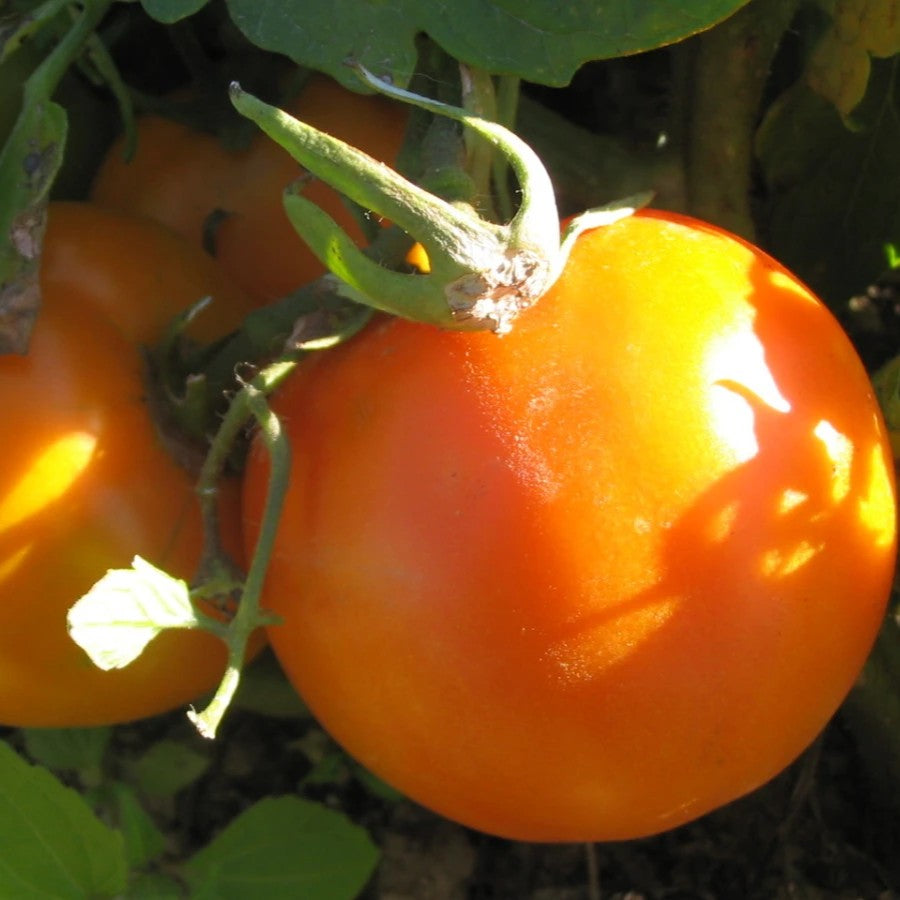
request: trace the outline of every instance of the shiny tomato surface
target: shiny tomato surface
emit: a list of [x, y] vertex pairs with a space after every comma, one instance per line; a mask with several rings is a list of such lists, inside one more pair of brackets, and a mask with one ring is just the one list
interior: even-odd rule
[[[148, 216], [171, 227], [197, 245], [203, 245], [205, 232], [211, 236], [216, 258], [237, 284], [256, 298], [267, 300], [278, 298], [321, 275], [325, 270], [288, 221], [281, 202], [284, 189], [298, 178], [303, 170], [288, 154], [263, 133], [256, 136], [245, 151], [228, 151], [216, 138], [159, 116], [144, 116], [138, 122], [136, 154], [127, 162], [124, 155], [124, 139], [114, 144], [96, 175], [90, 198], [96, 203]], [[290, 113], [385, 162], [393, 162], [401, 148], [407, 114], [402, 106], [379, 97], [356, 94], [322, 76], [313, 77], [289, 108]], [[330, 214], [353, 237], [362, 243], [363, 235], [356, 218], [339, 194], [322, 182], [313, 180], [304, 187], [304, 195]], [[224, 213], [209, 229], [212, 214]]]
[[[135, 554], [190, 581], [200, 561], [202, 533], [193, 475], [181, 468], [165, 450], [148, 411], [143, 361], [137, 343], [159, 335], [173, 312], [213, 291], [221, 301], [219, 327], [239, 316], [248, 301], [232, 287], [227, 297], [213, 263], [153, 222], [142, 223], [84, 205], [52, 205], [41, 271], [42, 305], [27, 356], [0, 356], [0, 390], [5, 401], [0, 433], [5, 462], [0, 470], [0, 724], [20, 726], [89, 726], [135, 719], [178, 707], [215, 687], [225, 667], [225, 649], [218, 639], [200, 632], [168, 632], [153, 640], [139, 661], [119, 671], [102, 672], [67, 634], [66, 615], [73, 603], [110, 568], [127, 568]], [[225, 484], [220, 508], [230, 548], [240, 557], [237, 484]]]
[[[454, 333], [384, 318], [348, 343], [309, 359], [274, 399], [294, 450], [289, 490], [263, 600], [284, 622], [270, 629], [270, 640], [289, 678], [321, 722], [351, 754], [413, 799], [468, 826], [510, 838], [534, 841], [620, 840], [651, 834], [690, 820], [754, 789], [783, 769], [815, 738], [846, 695], [866, 658], [883, 615], [895, 562], [895, 499], [890, 450], [866, 372], [834, 318], [794, 277], [760, 251], [701, 222], [649, 211], [582, 235], [558, 283], [504, 336]], [[248, 547], [259, 528], [268, 464], [260, 446], [253, 447], [243, 490]]]

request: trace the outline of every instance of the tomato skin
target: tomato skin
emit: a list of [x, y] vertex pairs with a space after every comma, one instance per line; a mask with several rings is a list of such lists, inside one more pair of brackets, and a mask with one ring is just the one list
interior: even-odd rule
[[[129, 163], [124, 160], [122, 140], [113, 145], [98, 171], [90, 194], [92, 202], [144, 215], [168, 225], [197, 245], [202, 245], [207, 219], [216, 209], [229, 213], [215, 229], [216, 258], [238, 285], [262, 301], [277, 299], [326, 272], [290, 224], [282, 205], [283, 190], [301, 175], [302, 168], [266, 135], [258, 134], [244, 152], [228, 151], [214, 136], [195, 132], [188, 127], [159, 116], [145, 116], [139, 119], [137, 151]], [[385, 162], [393, 162], [400, 150], [407, 115], [402, 107], [381, 97], [356, 94], [325, 77], [313, 76], [289, 109], [292, 114]], [[315, 179], [304, 187], [304, 195], [325, 210], [360, 244], [364, 238], [356, 220], [336, 191]]]
[[[348, 343], [309, 359], [273, 400], [294, 449], [291, 480], [262, 602], [284, 620], [270, 629], [269, 639], [289, 678], [320, 721], [352, 755], [416, 801], [466, 825], [509, 838], [533, 841], [622, 840], [671, 829], [754, 789], [779, 772], [813, 740], [851, 688], [882, 620], [896, 557], [894, 483], [883, 425], [864, 368], [831, 314], [786, 271], [759, 251], [701, 222], [649, 211], [582, 235], [559, 282], [503, 337], [445, 332], [396, 319], [381, 321]], [[244, 482], [245, 544], [250, 547], [258, 529], [269, 463], [255, 444]]]
[[240, 326], [244, 316], [257, 305], [223, 273], [216, 263], [162, 224], [126, 213], [76, 201], [58, 201], [50, 204], [42, 262], [41, 283], [44, 293], [65, 293], [70, 303], [95, 307], [131, 343], [148, 345], [158, 340], [169, 323], [205, 296], [211, 296], [212, 303], [194, 319], [185, 334], [199, 341], [209, 342]]
[[[225, 668], [224, 644], [205, 632], [169, 632], [156, 638], [137, 662], [119, 671], [101, 672], [66, 633], [66, 612], [110, 568], [127, 568], [136, 554], [190, 581], [200, 559], [202, 534], [193, 476], [176, 464], [163, 447], [148, 414], [142, 360], [136, 341], [161, 330], [173, 306], [188, 298], [156, 293], [156, 288], [179, 287], [178, 293], [215, 290], [221, 275], [203, 281], [213, 265], [197, 251], [195, 271], [188, 277], [180, 242], [151, 222], [106, 231], [110, 218], [122, 225], [124, 217], [85, 206], [52, 204], [40, 277], [43, 302], [27, 356], [0, 356], [0, 386], [5, 402], [0, 434], [5, 453], [0, 482], [0, 724], [36, 727], [94, 726], [153, 715], [185, 704], [215, 687]], [[238, 531], [239, 493], [237, 482], [222, 485], [221, 510], [227, 545], [240, 563], [242, 556]], [[89, 260], [101, 233], [108, 242], [94, 269], [69, 262]], [[109, 296], [118, 299], [114, 308], [106, 308]]]

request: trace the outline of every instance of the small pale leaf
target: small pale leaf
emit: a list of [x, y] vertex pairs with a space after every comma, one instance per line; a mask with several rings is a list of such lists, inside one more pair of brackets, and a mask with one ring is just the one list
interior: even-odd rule
[[109, 570], [68, 612], [68, 626], [70, 635], [100, 669], [108, 670], [125, 667], [138, 658], [150, 641], [163, 630], [200, 627], [186, 583], [171, 576], [139, 557], [135, 557], [131, 569]]

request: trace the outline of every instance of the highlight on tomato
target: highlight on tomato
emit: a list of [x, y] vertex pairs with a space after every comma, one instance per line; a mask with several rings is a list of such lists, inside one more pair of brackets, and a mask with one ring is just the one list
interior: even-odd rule
[[[272, 400], [294, 450], [289, 487], [262, 600], [283, 622], [268, 629], [271, 644], [290, 680], [326, 729], [357, 759], [414, 800], [466, 826], [528, 842], [622, 840], [672, 829], [757, 788], [789, 764], [814, 740], [850, 690], [882, 621], [895, 563], [895, 494], [890, 449], [867, 374], [836, 320], [805, 286], [758, 249], [705, 223], [648, 210], [581, 235], [558, 282], [503, 336], [448, 331], [395, 318], [381, 318], [350, 342], [306, 360]], [[244, 481], [245, 544], [251, 549], [259, 527], [270, 464], [260, 444], [253, 444]]]
[[[234, 281], [253, 297], [272, 301], [325, 273], [325, 269], [299, 238], [282, 209], [282, 191], [304, 172], [288, 154], [263, 135], [257, 135], [245, 151], [229, 151], [212, 135], [197, 132], [184, 125], [157, 115], [145, 115], [138, 119], [136, 153], [127, 161], [124, 152], [124, 137], [112, 146], [96, 174], [89, 199], [98, 204], [148, 216], [172, 228], [198, 246], [208, 244], [211, 233], [216, 258]], [[403, 142], [407, 113], [403, 107], [378, 96], [357, 94], [320, 75], [314, 75], [289, 108], [293, 114], [359, 148], [380, 161], [393, 163]], [[312, 181], [304, 187], [304, 195], [329, 214], [362, 245], [365, 241], [359, 222], [339, 194], [322, 181]]]
[[[210, 293], [215, 314], [197, 319], [198, 336], [222, 334], [249, 308], [249, 301], [226, 281], [213, 262], [161, 226], [82, 204], [51, 204], [40, 274], [42, 304], [27, 356], [0, 356], [0, 387], [5, 401], [0, 436], [4, 450], [0, 490], [0, 724], [39, 727], [89, 726], [130, 720], [177, 708], [215, 687], [225, 667], [225, 647], [217, 637], [198, 631], [167, 632], [154, 639], [140, 659], [125, 669], [102, 672], [70, 638], [66, 626], [67, 609], [110, 568], [127, 568], [136, 554], [190, 581], [200, 561], [203, 534], [192, 474], [177, 464], [164, 446], [149, 413], [140, 344], [159, 336], [171, 317]], [[229, 549], [240, 559], [237, 483], [222, 485], [221, 516]]]

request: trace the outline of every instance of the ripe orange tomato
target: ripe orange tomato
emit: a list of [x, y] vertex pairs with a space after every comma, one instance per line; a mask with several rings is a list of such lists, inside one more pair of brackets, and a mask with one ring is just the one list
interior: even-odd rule
[[[140, 659], [121, 671], [98, 670], [67, 634], [66, 611], [109, 568], [128, 568], [135, 553], [190, 581], [200, 560], [202, 533], [193, 476], [176, 464], [163, 447], [148, 413], [142, 360], [136, 344], [159, 333], [173, 311], [211, 292], [221, 299], [219, 329], [250, 303], [231, 287], [228, 294], [214, 264], [162, 227], [82, 205], [52, 205], [41, 268], [42, 305], [27, 356], [0, 356], [0, 388], [5, 402], [0, 432], [4, 456], [0, 483], [0, 723], [18, 726], [91, 726], [150, 716], [188, 702], [214, 687], [225, 669], [225, 648], [218, 639], [201, 632], [168, 632], [153, 640]], [[220, 510], [231, 550], [241, 559], [238, 529], [238, 485], [223, 485]]]
[[[455, 333], [384, 318], [352, 341], [309, 359], [274, 398], [294, 451], [290, 485], [262, 601], [284, 621], [270, 629], [270, 641], [287, 674], [319, 720], [352, 755], [416, 801], [469, 826], [506, 837], [532, 841], [620, 840], [655, 833], [683, 823], [756, 788], [792, 761], [827, 723], [855, 680], [882, 620], [895, 562], [895, 498], [889, 447], [866, 372], [834, 318], [794, 277], [760, 251], [708, 225], [649, 211], [582, 235], [558, 283], [503, 336]], [[257, 533], [268, 463], [255, 445], [245, 474], [244, 511], [248, 547]]]
[[45, 294], [65, 293], [71, 305], [95, 307], [130, 343], [149, 344], [158, 339], [171, 321], [206, 295], [212, 298], [211, 304], [195, 318], [185, 333], [199, 341], [210, 342], [240, 326], [243, 317], [257, 305], [227, 277], [212, 260], [162, 224], [133, 215], [80, 202], [54, 202], [50, 206], [42, 259], [41, 284]]
[[[94, 203], [140, 213], [166, 224], [200, 246], [209, 216], [216, 211], [228, 213], [215, 228], [215, 256], [235, 282], [251, 295], [265, 301], [278, 298], [324, 273], [324, 268], [292, 227], [282, 207], [282, 191], [302, 174], [302, 168], [267, 136], [259, 134], [245, 151], [229, 152], [216, 138], [159, 116], [144, 116], [138, 122], [137, 153], [126, 163], [121, 140], [111, 148], [96, 176], [90, 195]], [[401, 148], [407, 114], [402, 106], [379, 97], [356, 94], [325, 77], [313, 76], [289, 110], [292, 114], [385, 162], [393, 162]], [[306, 185], [303, 194], [322, 208], [361, 243], [364, 238], [356, 220], [338, 193], [319, 180]]]

